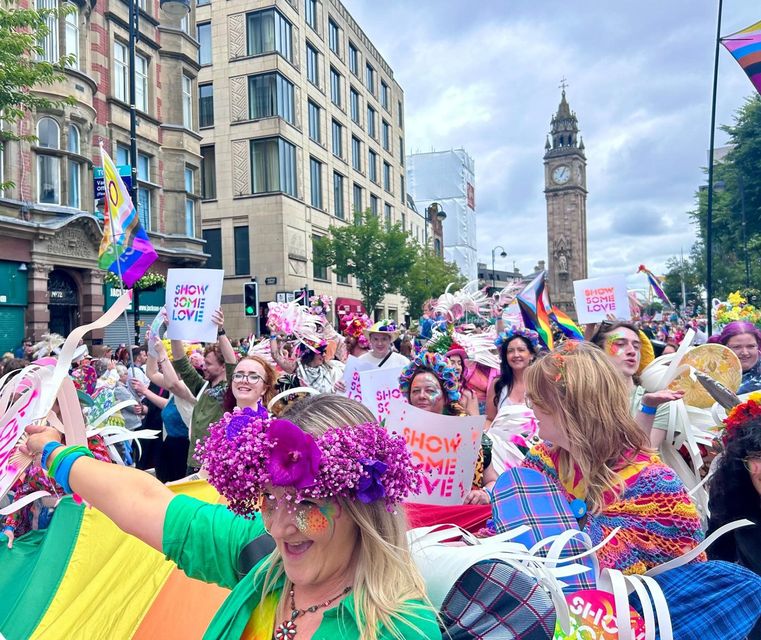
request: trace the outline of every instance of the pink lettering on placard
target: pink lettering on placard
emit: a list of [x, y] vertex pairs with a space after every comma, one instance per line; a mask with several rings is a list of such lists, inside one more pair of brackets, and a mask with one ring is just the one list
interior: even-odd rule
[[438, 495], [442, 497], [451, 497], [453, 492], [453, 478], [429, 478], [429, 476], [423, 475], [423, 489], [430, 495]]
[[29, 420], [22, 422], [19, 420], [25, 417], [30, 406], [40, 393], [35, 389], [26, 393], [24, 397], [24, 403], [17, 409], [11, 406], [11, 410], [15, 410], [15, 413], [0, 433], [0, 468], [4, 468], [13, 453], [16, 444], [22, 432]]

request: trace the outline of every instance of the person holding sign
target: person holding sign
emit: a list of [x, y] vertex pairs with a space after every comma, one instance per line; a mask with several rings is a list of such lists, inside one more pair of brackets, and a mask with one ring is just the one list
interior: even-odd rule
[[[118, 526], [163, 553], [190, 577], [217, 584], [232, 590], [208, 627], [204, 639], [262, 639], [341, 638], [350, 640], [441, 639], [437, 618], [427, 599], [425, 584], [411, 557], [406, 537], [406, 523], [400, 503], [420, 488], [421, 478], [402, 436], [389, 434], [361, 404], [345, 398], [327, 394], [300, 401], [281, 419], [272, 420], [242, 410], [224, 416], [198, 446], [197, 456], [209, 473], [209, 481], [226, 499], [228, 504], [210, 504], [183, 494], [178, 495], [145, 472], [96, 461], [79, 448], [63, 447], [57, 430], [30, 425], [24, 451], [37, 459], [58, 481], [110, 518]], [[264, 552], [248, 572], [240, 572], [242, 551], [260, 537], [275, 548]], [[246, 474], [230, 474], [230, 469], [246, 468]]]
[[642, 573], [697, 546], [703, 537], [699, 515], [681, 480], [649, 447], [647, 436], [630, 415], [624, 380], [608, 359], [597, 347], [584, 342], [567, 341], [532, 365], [526, 372], [526, 396], [539, 424], [539, 434], [545, 441], [533, 447], [526, 456], [524, 466], [538, 470], [558, 484], [581, 528], [590, 535], [593, 544], [599, 544], [616, 526], [621, 528], [615, 539], [600, 549], [597, 554], [601, 568], [611, 567], [626, 573]]
[[410, 363], [409, 359], [392, 350], [392, 343], [397, 338], [399, 333], [395, 323], [387, 320], [377, 322], [364, 331], [372, 350], [358, 357], [361, 361], [370, 363], [380, 368], [384, 367], [393, 368], [405, 366]]
[[[399, 388], [407, 397], [408, 402], [419, 409], [442, 415], [465, 416], [466, 414], [459, 402], [461, 397], [457, 375], [442, 356], [433, 352], [421, 352], [402, 372], [399, 379]], [[465, 504], [489, 504], [488, 490], [493, 486], [498, 477], [491, 464], [491, 443], [488, 437], [483, 437], [473, 481], [473, 486], [465, 498]]]

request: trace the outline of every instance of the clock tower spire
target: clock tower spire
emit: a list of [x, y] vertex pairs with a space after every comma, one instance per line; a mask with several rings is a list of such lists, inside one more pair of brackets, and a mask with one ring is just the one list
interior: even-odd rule
[[560, 86], [562, 93], [557, 113], [551, 118], [551, 130], [545, 146], [544, 162], [545, 170], [545, 191], [547, 210], [548, 268], [548, 284], [553, 303], [561, 309], [575, 315], [573, 303], [573, 281], [586, 278], [588, 273], [587, 262], [586, 197], [586, 161], [584, 144], [579, 132], [577, 116], [570, 108], [566, 98], [566, 83], [564, 78]]

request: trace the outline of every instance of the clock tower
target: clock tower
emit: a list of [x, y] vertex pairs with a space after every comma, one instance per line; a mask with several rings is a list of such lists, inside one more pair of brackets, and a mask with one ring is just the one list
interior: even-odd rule
[[570, 110], [565, 93], [565, 82], [563, 82], [561, 99], [557, 112], [551, 121], [551, 132], [546, 141], [544, 158], [545, 176], [545, 192], [547, 207], [548, 272], [548, 282], [552, 303], [575, 317], [573, 299], [573, 281], [587, 278], [586, 177], [586, 160], [583, 141], [579, 135], [578, 122], [575, 113]]

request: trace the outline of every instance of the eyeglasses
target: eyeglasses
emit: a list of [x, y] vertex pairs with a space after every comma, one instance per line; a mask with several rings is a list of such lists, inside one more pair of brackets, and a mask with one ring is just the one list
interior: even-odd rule
[[256, 373], [250, 372], [251, 373], [241, 372], [235, 372], [232, 377], [233, 382], [247, 382], [255, 384], [263, 380], [261, 376]]
[[754, 460], [758, 460], [761, 461], [761, 452], [760, 454], [754, 455], [749, 456], [742, 459], [743, 464], [747, 471], [752, 472], [752, 470], [750, 467], [750, 462]]

